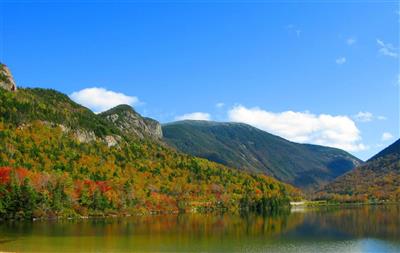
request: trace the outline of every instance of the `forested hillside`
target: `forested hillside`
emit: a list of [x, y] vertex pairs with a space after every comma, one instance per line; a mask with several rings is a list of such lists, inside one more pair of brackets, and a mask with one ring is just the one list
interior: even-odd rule
[[317, 194], [316, 198], [321, 199], [327, 199], [332, 201], [347, 202], [363, 202], [400, 201], [400, 140], [397, 141], [373, 157], [365, 164], [336, 179], [336, 180], [326, 186]]
[[[237, 211], [241, 209], [261, 210], [268, 211], [288, 205], [289, 200], [299, 196], [299, 192], [292, 187], [264, 175], [247, 173], [202, 159], [180, 153], [147, 136], [145, 131], [143, 136], [136, 136], [132, 133], [128, 134], [112, 122], [71, 101], [68, 97], [54, 90], [36, 89], [20, 89], [12, 92], [0, 89], [0, 218], [24, 218], [58, 216], [93, 215], [162, 212], [173, 212], [222, 210]], [[146, 125], [155, 123], [147, 121]]]

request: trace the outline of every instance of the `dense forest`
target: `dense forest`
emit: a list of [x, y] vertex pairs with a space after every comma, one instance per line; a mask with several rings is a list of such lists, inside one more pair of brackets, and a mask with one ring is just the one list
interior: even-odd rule
[[300, 198], [302, 194], [296, 189], [265, 175], [247, 173], [199, 158], [182, 154], [150, 138], [137, 138], [125, 134], [115, 125], [72, 101], [66, 96], [53, 90], [37, 89], [21, 89], [11, 92], [0, 89], [0, 218], [66, 217], [96, 215], [113, 215], [160, 212], [219, 211], [227, 211], [238, 212], [242, 210], [269, 211], [288, 206], [290, 200]]

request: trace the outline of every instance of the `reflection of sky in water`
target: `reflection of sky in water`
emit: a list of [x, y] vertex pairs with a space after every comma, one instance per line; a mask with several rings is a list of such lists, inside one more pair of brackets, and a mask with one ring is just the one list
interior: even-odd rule
[[358, 253], [364, 252], [379, 253], [381, 252], [396, 253], [400, 252], [400, 245], [391, 244], [385, 241], [374, 239], [367, 239], [336, 241], [289, 241], [285, 240], [269, 241], [250, 240], [242, 241], [221, 240], [201, 241], [192, 240], [190, 243], [183, 243], [166, 238], [161, 242], [157, 235], [153, 237], [153, 241], [141, 236], [126, 238], [104, 238], [101, 242], [98, 238], [90, 237], [67, 237], [63, 238], [57, 237], [46, 237], [20, 238], [19, 240], [9, 244], [3, 244], [0, 248], [5, 251], [30, 252], [76, 252], [79, 250], [82, 252], [247, 252], [302, 253]]
[[375, 253], [400, 253], [400, 247], [398, 244], [397, 246], [384, 241], [373, 239], [361, 239], [359, 240], [331, 241], [327, 241], [321, 242], [317, 241], [311, 242], [303, 242], [299, 241], [293, 242], [282, 241], [281, 243], [270, 244], [266, 245], [247, 245], [236, 251], [243, 252], [252, 252], [256, 253], [261, 252], [288, 253], [349, 253], [362, 253], [366, 252]]
[[63, 221], [41, 221], [21, 223], [6, 223], [0, 224], [0, 251], [27, 252], [177, 252], [316, 252], [337, 252], [341, 253], [352, 252], [400, 252], [400, 208], [396, 206], [386, 207], [364, 207], [353, 208], [317, 209], [272, 216], [247, 215], [249, 216], [215, 215], [152, 216], [115, 219], [98, 219]]

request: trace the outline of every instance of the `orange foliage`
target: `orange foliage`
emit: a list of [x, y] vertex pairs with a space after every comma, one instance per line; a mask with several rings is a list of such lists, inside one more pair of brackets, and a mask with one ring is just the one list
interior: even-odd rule
[[[0, 167], [0, 183], [5, 184], [9, 183], [11, 179], [11, 173], [13, 170], [12, 168], [8, 167]], [[18, 178], [18, 182], [23, 182], [24, 179], [28, 176], [29, 172], [27, 169], [23, 168], [18, 168], [14, 170], [15, 175], [17, 180]]]
[[10, 173], [12, 169], [9, 167], [1, 167], [0, 170], [0, 183], [4, 184], [9, 183], [10, 179]]

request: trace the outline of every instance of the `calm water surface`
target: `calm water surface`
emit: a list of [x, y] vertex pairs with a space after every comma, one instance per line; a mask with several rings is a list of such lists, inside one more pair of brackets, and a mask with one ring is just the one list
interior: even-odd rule
[[144, 252], [324, 252], [400, 252], [400, 206], [366, 206], [360, 207], [304, 209], [294, 209], [291, 213], [273, 216], [248, 215], [244, 216], [236, 215], [183, 215], [177, 216], [173, 215], [142, 217], [55, 221], [41, 221], [18, 223], [0, 223], [0, 252]]

